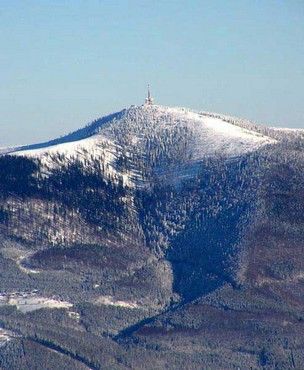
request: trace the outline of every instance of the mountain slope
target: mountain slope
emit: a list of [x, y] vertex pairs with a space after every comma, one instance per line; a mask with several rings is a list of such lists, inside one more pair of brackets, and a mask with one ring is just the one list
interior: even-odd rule
[[[97, 158], [103, 162], [107, 175], [123, 178], [128, 185], [136, 184], [139, 179], [145, 179], [144, 171], [149, 167], [154, 167], [161, 171], [163, 166], [172, 165], [176, 161], [178, 166], [192, 164], [206, 157], [220, 154], [224, 157], [235, 157], [256, 150], [264, 145], [276, 143], [275, 139], [251, 130], [230, 123], [223, 118], [218, 118], [209, 114], [192, 112], [182, 108], [170, 108], [158, 106], [145, 105], [143, 106], [129, 108], [96, 121], [84, 128], [61, 138], [45, 143], [23, 147], [12, 153], [32, 158], [39, 158], [48, 169], [62, 164], [59, 157], [64, 157], [65, 161], [75, 158], [82, 161]], [[120, 160], [128, 161], [127, 171], [123, 173], [118, 169]]]
[[[1, 254], [0, 319], [10, 339], [0, 354], [1, 367], [14, 351], [20, 353], [22, 346], [39, 348], [38, 353], [58, 351], [52, 368], [62, 368], [60, 354], [66, 356], [66, 366], [101, 368], [156, 368], [262, 368], [300, 368], [304, 363], [301, 353], [304, 345], [301, 338], [303, 303], [302, 298], [304, 261], [302, 257], [303, 210], [302, 191], [304, 161], [302, 132], [292, 132], [259, 126], [247, 121], [208, 112], [192, 112], [183, 108], [171, 108], [147, 104], [143, 106], [129, 108], [100, 119], [80, 130], [50, 142], [13, 149], [0, 157], [0, 248]], [[26, 362], [26, 354], [14, 357]]]

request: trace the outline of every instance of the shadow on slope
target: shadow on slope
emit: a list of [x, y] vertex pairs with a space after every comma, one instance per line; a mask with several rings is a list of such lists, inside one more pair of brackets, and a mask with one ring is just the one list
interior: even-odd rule
[[245, 157], [232, 161], [222, 162], [218, 160], [205, 161], [201, 166], [200, 173], [196, 180], [184, 187], [182, 191], [182, 199], [187, 199], [187, 192], [195, 200], [183, 230], [172, 239], [170, 247], [165, 255], [172, 265], [174, 279], [173, 289], [186, 301], [192, 300], [213, 290], [227, 282], [236, 288], [235, 274], [238, 264], [238, 245], [245, 227], [252, 216], [255, 205], [255, 197], [258, 186], [258, 177], [253, 177], [254, 169], [254, 157]]

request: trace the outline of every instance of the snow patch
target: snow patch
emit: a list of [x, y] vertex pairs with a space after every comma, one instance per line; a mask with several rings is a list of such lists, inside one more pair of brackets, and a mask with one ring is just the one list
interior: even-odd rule
[[140, 308], [140, 307], [137, 303], [128, 301], [118, 300], [111, 296], [100, 296], [100, 297], [96, 299], [95, 303], [97, 304], [109, 306], [113, 306], [127, 308], [133, 309]]
[[12, 293], [4, 293], [0, 294], [0, 306], [9, 305], [16, 306], [18, 310], [19, 310], [23, 313], [25, 313], [41, 309], [42, 308], [65, 308], [67, 309], [73, 307], [73, 304], [69, 302], [60, 300], [53, 298], [38, 296], [36, 292], [32, 292], [28, 293], [24, 292], [16, 292]]
[[26, 256], [21, 256], [17, 258], [16, 263], [20, 270], [25, 273], [28, 274], [37, 274], [41, 273], [41, 271], [36, 269], [31, 269], [26, 267], [22, 265], [22, 261], [26, 259], [30, 255], [24, 255]]

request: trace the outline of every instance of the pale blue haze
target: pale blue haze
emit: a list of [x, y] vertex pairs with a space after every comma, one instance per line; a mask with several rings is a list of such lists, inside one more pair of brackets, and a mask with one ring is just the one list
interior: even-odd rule
[[304, 0], [248, 0], [128, 1], [118, 0], [100, 1], [80, 0], [60, 1], [0, 0], [0, 146], [33, 142], [55, 137], [75, 129], [93, 119], [133, 104], [143, 103], [147, 81], [151, 83], [156, 102], [163, 105], [181, 106], [229, 114], [272, 125], [304, 128]]

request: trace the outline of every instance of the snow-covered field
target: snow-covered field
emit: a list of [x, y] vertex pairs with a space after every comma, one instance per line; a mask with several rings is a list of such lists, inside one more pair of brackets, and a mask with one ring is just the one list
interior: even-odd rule
[[65, 308], [67, 309], [73, 307], [73, 304], [69, 302], [63, 301], [53, 298], [38, 296], [36, 292], [29, 292], [31, 293], [23, 292], [15, 292], [10, 294], [4, 293], [0, 294], [0, 306], [6, 305], [10, 305], [15, 306], [23, 313], [34, 311], [43, 308]]
[[100, 296], [100, 297], [96, 299], [95, 304], [110, 306], [114, 306], [118, 307], [127, 308], [131, 309], [140, 308], [140, 305], [135, 302], [125, 301], [121, 300], [117, 300], [113, 297], [109, 296]]

